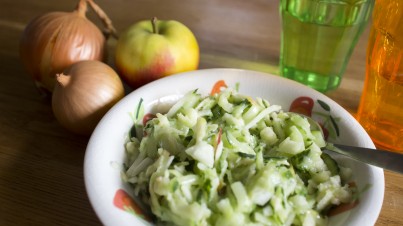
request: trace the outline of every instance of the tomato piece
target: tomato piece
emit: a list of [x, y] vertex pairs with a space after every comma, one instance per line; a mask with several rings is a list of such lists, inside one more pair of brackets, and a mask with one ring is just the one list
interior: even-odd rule
[[145, 126], [148, 121], [154, 118], [156, 118], [156, 115], [155, 114], [147, 113], [148, 114], [144, 115], [143, 120], [143, 126]]
[[311, 117], [312, 113], [313, 105], [314, 107], [314, 102], [312, 98], [304, 96], [303, 96], [296, 98], [291, 104], [289, 111], [305, 115]]
[[145, 214], [144, 213], [143, 211], [127, 193], [122, 189], [118, 189], [115, 194], [114, 198], [113, 199], [113, 204], [118, 208], [125, 211], [141, 217], [149, 222], [152, 222], [151, 218]]
[[222, 88], [226, 88], [228, 87], [224, 80], [221, 80], [217, 81], [214, 85], [210, 94], [213, 95], [217, 93], [220, 93], [222, 89]]

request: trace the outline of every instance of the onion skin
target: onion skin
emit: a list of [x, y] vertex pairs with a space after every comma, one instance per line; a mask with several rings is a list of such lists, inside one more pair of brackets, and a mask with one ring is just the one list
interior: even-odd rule
[[52, 96], [52, 108], [56, 118], [62, 126], [77, 134], [86, 135], [90, 135], [98, 123], [108, 110], [117, 102], [124, 97], [124, 88], [119, 76], [110, 66], [98, 61], [82, 61], [73, 64], [62, 73], [57, 75], [56, 79], [57, 81], [54, 88]]
[[51, 12], [38, 17], [32, 20], [26, 27], [23, 32], [20, 42], [20, 57], [25, 67], [36, 83], [38, 87], [52, 92], [55, 84], [55, 77], [56, 73], [60, 73], [69, 66], [74, 63], [83, 60], [97, 60], [102, 61], [104, 58], [104, 51], [106, 43], [106, 39], [104, 35], [98, 27], [86, 18], [87, 3], [92, 1], [81, 0], [78, 5], [76, 10], [72, 12]]

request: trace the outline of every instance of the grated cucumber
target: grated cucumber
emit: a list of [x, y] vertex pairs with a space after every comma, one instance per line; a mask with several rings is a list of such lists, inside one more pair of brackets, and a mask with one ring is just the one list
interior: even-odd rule
[[[143, 127], [136, 121], [136, 131], [143, 129], [141, 136], [133, 137], [125, 144], [127, 155], [125, 178], [132, 185], [134, 193], [142, 198], [160, 222], [171, 225], [324, 225], [328, 222], [325, 211], [334, 205], [350, 202], [354, 192], [344, 183], [349, 169], [339, 167], [329, 155], [322, 153], [321, 148], [326, 143], [318, 131], [311, 131], [309, 124], [303, 117], [282, 111], [280, 106], [271, 104], [262, 98], [253, 99], [240, 94], [234, 89], [228, 88], [216, 94], [204, 97], [195, 90], [188, 93], [165, 114], [159, 113]], [[344, 174], [340, 178], [340, 168]]]

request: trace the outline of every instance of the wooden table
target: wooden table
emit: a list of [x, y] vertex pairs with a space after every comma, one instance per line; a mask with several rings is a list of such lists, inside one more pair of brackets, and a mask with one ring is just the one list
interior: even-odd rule
[[[101, 225], [90, 204], [85, 191], [83, 175], [83, 160], [88, 138], [72, 134], [60, 126], [53, 115], [49, 100], [40, 96], [21, 64], [18, 51], [18, 41], [22, 31], [28, 22], [36, 16], [52, 11], [69, 11], [75, 8], [76, 1], [52, 1], [2, 0], [0, 10], [0, 194], [0, 225]], [[276, 73], [279, 59], [280, 35], [280, 22], [278, 10], [278, 1], [270, 1], [256, 0], [252, 1], [234, 0], [207, 1], [191, 0], [139, 0], [135, 1], [115, 0], [100, 0], [96, 2], [109, 14], [119, 33], [131, 24], [141, 19], [146, 19], [156, 16], [162, 19], [173, 19], [181, 21], [193, 30], [199, 42], [201, 50], [201, 59], [200, 68], [227, 67], [241, 68]], [[368, 28], [361, 38], [354, 52], [341, 85], [337, 90], [326, 94], [354, 114], [357, 109], [362, 89], [365, 71], [365, 52], [368, 33]], [[402, 211], [403, 203], [403, 175], [385, 171], [386, 189], [382, 210], [376, 225], [403, 225]], [[89, 18], [99, 24], [93, 13], [89, 12]], [[109, 46], [112, 51], [116, 41], [111, 40]], [[113, 65], [111, 57], [108, 62]]]

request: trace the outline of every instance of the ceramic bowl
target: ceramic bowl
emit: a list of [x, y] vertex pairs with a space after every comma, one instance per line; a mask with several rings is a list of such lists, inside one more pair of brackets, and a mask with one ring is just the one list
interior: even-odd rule
[[[198, 89], [200, 93], [208, 95], [217, 81], [222, 80], [229, 86], [233, 87], [238, 86], [240, 93], [269, 100], [271, 104], [281, 105], [284, 111], [290, 110], [307, 111], [312, 117], [326, 125], [329, 131], [329, 138], [333, 142], [370, 148], [376, 148], [369, 136], [352, 115], [335, 102], [323, 94], [296, 82], [274, 75], [253, 71], [234, 69], [207, 69], [183, 73], [159, 79], [133, 91], [114, 106], [102, 119], [93, 133], [88, 144], [85, 156], [84, 171], [86, 189], [91, 203], [101, 221], [104, 225], [117, 226], [153, 225], [141, 211], [129, 186], [122, 181], [121, 176], [122, 167], [125, 157], [124, 143], [133, 124], [131, 116], [136, 111], [135, 107], [142, 98], [146, 112], [157, 111], [170, 104], [186, 93], [191, 90]], [[358, 204], [353, 208], [340, 214], [330, 217], [329, 225], [358, 226], [375, 224], [382, 206], [384, 191], [384, 175], [382, 169], [342, 157], [336, 155], [337, 161], [352, 169], [354, 181], [359, 189], [370, 188], [362, 193]]]

